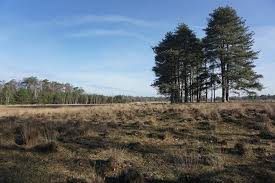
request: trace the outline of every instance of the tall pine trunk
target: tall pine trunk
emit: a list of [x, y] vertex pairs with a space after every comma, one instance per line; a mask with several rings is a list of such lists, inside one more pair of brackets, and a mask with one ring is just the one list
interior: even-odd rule
[[186, 102], [187, 104], [188, 100], [188, 92], [189, 94], [188, 89], [188, 84], [187, 69], [185, 64], [184, 69], [184, 77], [185, 87], [185, 91], [184, 102]]
[[214, 101], [215, 103], [216, 101], [216, 84], [214, 82], [214, 90], [213, 94], [214, 96], [213, 95]]
[[[227, 64], [226, 69], [227, 74], [226, 75], [226, 101], [229, 102], [229, 79], [228, 76], [229, 78], [228, 73], [230, 72], [229, 69], [229, 64]], [[227, 48], [228, 50], [228, 45]]]
[[192, 94], [193, 96], [192, 91], [194, 89], [191, 88], [192, 84], [192, 72], [190, 69], [189, 82], [189, 94], [190, 98], [189, 101], [192, 102]]
[[[208, 102], [208, 86], [207, 81], [208, 83], [207, 79], [208, 81], [208, 75], [207, 78], [205, 80], [205, 90], [206, 96], [205, 94], [206, 102]], [[205, 60], [205, 67], [204, 65], [205, 69], [205, 73], [208, 73], [207, 68], [207, 60]]]
[[221, 61], [221, 68], [222, 82], [222, 102], [226, 102], [226, 85], [225, 70], [225, 66], [223, 61]]

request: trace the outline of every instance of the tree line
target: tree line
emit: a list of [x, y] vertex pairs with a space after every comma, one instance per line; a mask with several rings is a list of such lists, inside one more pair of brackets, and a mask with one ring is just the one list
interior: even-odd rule
[[256, 96], [258, 95], [250, 95], [252, 96], [247, 95], [249, 96], [237, 97], [238, 96], [231, 97], [231, 100], [237, 100], [252, 101], [252, 100], [259, 101], [266, 101], [275, 102], [275, 95], [262, 95]]
[[205, 37], [201, 39], [197, 38], [195, 33], [184, 23], [178, 25], [174, 32], [168, 32], [160, 43], [153, 48], [155, 55], [155, 65], [153, 68], [156, 78], [152, 86], [156, 87], [159, 93], [168, 97], [172, 103], [193, 102], [209, 101], [216, 102], [218, 91], [220, 92], [222, 102], [228, 102], [230, 98], [230, 94], [239, 94], [244, 93], [250, 96], [255, 95], [257, 90], [262, 90], [263, 86], [258, 80], [263, 77], [254, 71], [255, 66], [254, 62], [257, 58], [259, 52], [252, 49], [254, 43], [253, 34], [245, 24], [245, 20], [237, 15], [237, 12], [231, 7], [227, 6], [217, 8], [209, 15], [207, 27], [204, 29], [205, 33]]
[[36, 77], [27, 77], [20, 81], [14, 79], [6, 82], [4, 81], [0, 81], [0, 104], [8, 105], [11, 104], [97, 104], [120, 103], [136, 102], [155, 101], [162, 101], [166, 99], [159, 97], [137, 97], [120, 95], [114, 96], [107, 96], [95, 94], [89, 94], [79, 87], [76, 87], [68, 83], [61, 83], [54, 81], [50, 81], [46, 79], [40, 80]]

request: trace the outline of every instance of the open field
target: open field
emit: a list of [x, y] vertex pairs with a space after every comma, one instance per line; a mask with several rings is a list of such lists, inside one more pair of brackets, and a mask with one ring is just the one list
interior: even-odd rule
[[169, 182], [173, 183], [196, 182], [240, 182], [244, 183], [257, 182], [275, 182], [275, 103], [244, 103], [212, 104], [189, 104], [181, 105], [159, 104], [119, 104], [99, 106], [56, 107], [44, 107], [34, 108], [26, 106], [22, 107], [0, 107], [0, 182], [6, 183], [17, 182], [63, 182], [67, 183], [118, 182]]

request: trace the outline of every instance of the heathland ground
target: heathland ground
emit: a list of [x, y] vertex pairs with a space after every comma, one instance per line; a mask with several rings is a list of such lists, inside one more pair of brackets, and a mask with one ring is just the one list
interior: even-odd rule
[[184, 104], [180, 105], [139, 103], [141, 104], [118, 104], [99, 106], [58, 107], [6, 106], [0, 107], [0, 182], [6, 183], [13, 182], [88, 182], [198, 182], [275, 182], [275, 103], [218, 103]]

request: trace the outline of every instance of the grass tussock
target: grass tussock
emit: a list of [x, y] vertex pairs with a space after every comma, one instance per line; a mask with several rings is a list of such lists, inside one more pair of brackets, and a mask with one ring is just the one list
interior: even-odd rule
[[32, 148], [33, 151], [37, 152], [46, 153], [50, 153], [57, 152], [58, 148], [56, 143], [52, 142], [44, 144], [41, 144], [37, 145]]
[[264, 139], [275, 139], [274, 127], [273, 126], [271, 122], [266, 122], [260, 130], [260, 132], [259, 136]]

